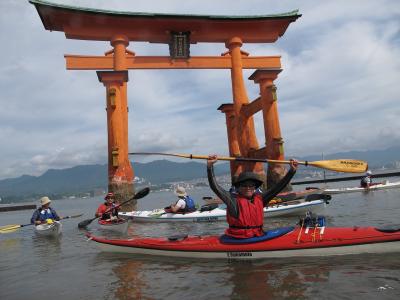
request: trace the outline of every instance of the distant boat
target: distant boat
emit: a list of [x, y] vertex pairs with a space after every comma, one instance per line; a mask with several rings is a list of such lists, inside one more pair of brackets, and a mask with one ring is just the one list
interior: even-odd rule
[[325, 189], [321, 192], [324, 194], [337, 194], [341, 193], [362, 192], [367, 192], [377, 190], [381, 190], [393, 188], [400, 188], [400, 181], [396, 182], [390, 182], [386, 180], [383, 182], [372, 185], [368, 188], [358, 187], [336, 188], [328, 189]]

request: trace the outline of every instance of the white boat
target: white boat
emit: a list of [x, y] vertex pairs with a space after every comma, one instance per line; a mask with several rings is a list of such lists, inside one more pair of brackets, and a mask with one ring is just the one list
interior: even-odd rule
[[58, 221], [54, 221], [53, 223], [49, 224], [41, 224], [34, 226], [35, 231], [38, 235], [45, 236], [50, 236], [55, 237], [59, 235], [62, 231], [62, 224]]
[[396, 182], [392, 182], [384, 181], [384, 182], [376, 184], [373, 185], [368, 188], [358, 187], [353, 187], [337, 188], [325, 189], [321, 192], [324, 194], [338, 194], [342, 193], [363, 192], [367, 192], [371, 191], [388, 189], [395, 188], [400, 188], [400, 181]]
[[102, 220], [98, 220], [98, 223], [101, 229], [108, 230], [116, 232], [125, 233], [127, 230], [129, 224], [129, 220], [125, 218], [119, 218], [119, 219], [111, 221]]
[[[193, 212], [184, 214], [178, 213], [165, 213], [163, 209], [157, 209], [150, 211], [119, 212], [120, 217], [131, 219], [136, 222], [209, 222], [226, 220], [226, 212], [225, 205], [221, 205], [211, 210], [205, 211], [197, 210]], [[297, 201], [293, 201], [275, 205], [264, 208], [264, 218], [283, 216], [295, 216], [302, 215], [308, 211], [316, 212], [325, 207], [325, 200], [320, 200], [308, 201], [301, 200]]]

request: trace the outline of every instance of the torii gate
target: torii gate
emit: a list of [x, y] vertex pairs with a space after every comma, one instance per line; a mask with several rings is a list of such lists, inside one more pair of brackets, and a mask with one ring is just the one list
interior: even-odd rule
[[[221, 105], [218, 109], [226, 115], [227, 132], [230, 156], [237, 156], [274, 159], [284, 159], [283, 142], [280, 129], [277, 102], [276, 89], [274, 82], [281, 70], [280, 56], [251, 56], [241, 49], [243, 43], [272, 43], [284, 34], [290, 23], [296, 21], [300, 16], [297, 11], [281, 14], [257, 16], [220, 16], [198, 15], [157, 14], [108, 11], [55, 4], [39, 0], [28, 1], [35, 6], [46, 30], [64, 32], [67, 39], [109, 41], [113, 49], [100, 56], [65, 55], [67, 70], [97, 70], [98, 79], [106, 88], [106, 97], [108, 136], [108, 168], [109, 190], [114, 191], [122, 200], [132, 196], [134, 190], [133, 183], [134, 173], [128, 157], [128, 129], [127, 82], [129, 69], [231, 69], [233, 103]], [[170, 56], [138, 56], [127, 48], [130, 42], [143, 42], [170, 44]], [[190, 45], [202, 42], [224, 43], [228, 50], [220, 56], [190, 56]], [[231, 162], [231, 176], [233, 181], [242, 170], [251, 170], [265, 177], [263, 163]], [[260, 96], [250, 103], [245, 87], [243, 77], [243, 69], [256, 69], [250, 77], [260, 87]], [[262, 110], [263, 115], [265, 136], [265, 146], [260, 148], [255, 133], [253, 115]], [[274, 183], [284, 175], [285, 170], [282, 165], [270, 164], [268, 168], [268, 184]]]

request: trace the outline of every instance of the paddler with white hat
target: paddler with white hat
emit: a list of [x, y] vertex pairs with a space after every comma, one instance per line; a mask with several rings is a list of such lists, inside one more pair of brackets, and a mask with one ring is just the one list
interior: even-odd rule
[[59, 221], [60, 219], [59, 215], [57, 213], [54, 209], [50, 207], [51, 200], [46, 196], [42, 197], [41, 197], [39, 201], [41, 206], [36, 210], [34, 212], [31, 219], [31, 224], [33, 224], [37, 225], [46, 223], [49, 224], [53, 223], [55, 221]]

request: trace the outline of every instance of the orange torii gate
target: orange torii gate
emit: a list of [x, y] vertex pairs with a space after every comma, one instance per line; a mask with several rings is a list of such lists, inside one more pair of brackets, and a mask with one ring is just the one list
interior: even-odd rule
[[[67, 70], [97, 70], [98, 79], [106, 88], [107, 123], [108, 127], [108, 162], [109, 190], [113, 191], [120, 197], [125, 199], [131, 196], [134, 190], [133, 183], [134, 173], [128, 157], [128, 124], [127, 85], [129, 69], [231, 69], [233, 103], [220, 105], [219, 110], [226, 114], [227, 131], [230, 155], [274, 159], [284, 159], [283, 144], [278, 117], [276, 89], [274, 82], [281, 70], [280, 56], [251, 56], [240, 48], [245, 43], [272, 43], [284, 34], [290, 23], [296, 21], [300, 16], [297, 11], [281, 14], [257, 16], [224, 16], [161, 14], [121, 12], [75, 7], [51, 3], [39, 0], [30, 0], [37, 10], [46, 30], [64, 32], [66, 37], [70, 39], [109, 41], [113, 49], [100, 56], [65, 55]], [[164, 43], [169, 45], [170, 56], [138, 56], [127, 48], [130, 42]], [[228, 50], [220, 56], [190, 56], [190, 45], [203, 42], [214, 43], [224, 43]], [[243, 69], [256, 69], [249, 79], [259, 85], [261, 96], [250, 103], [247, 94], [243, 78]], [[232, 181], [242, 170], [251, 170], [265, 176], [263, 164], [259, 163], [231, 162], [231, 171]], [[260, 147], [255, 133], [253, 115], [259, 111], [263, 113], [265, 136], [265, 147]], [[274, 182], [284, 175], [285, 168], [280, 165], [270, 165], [268, 169], [268, 183]]]

